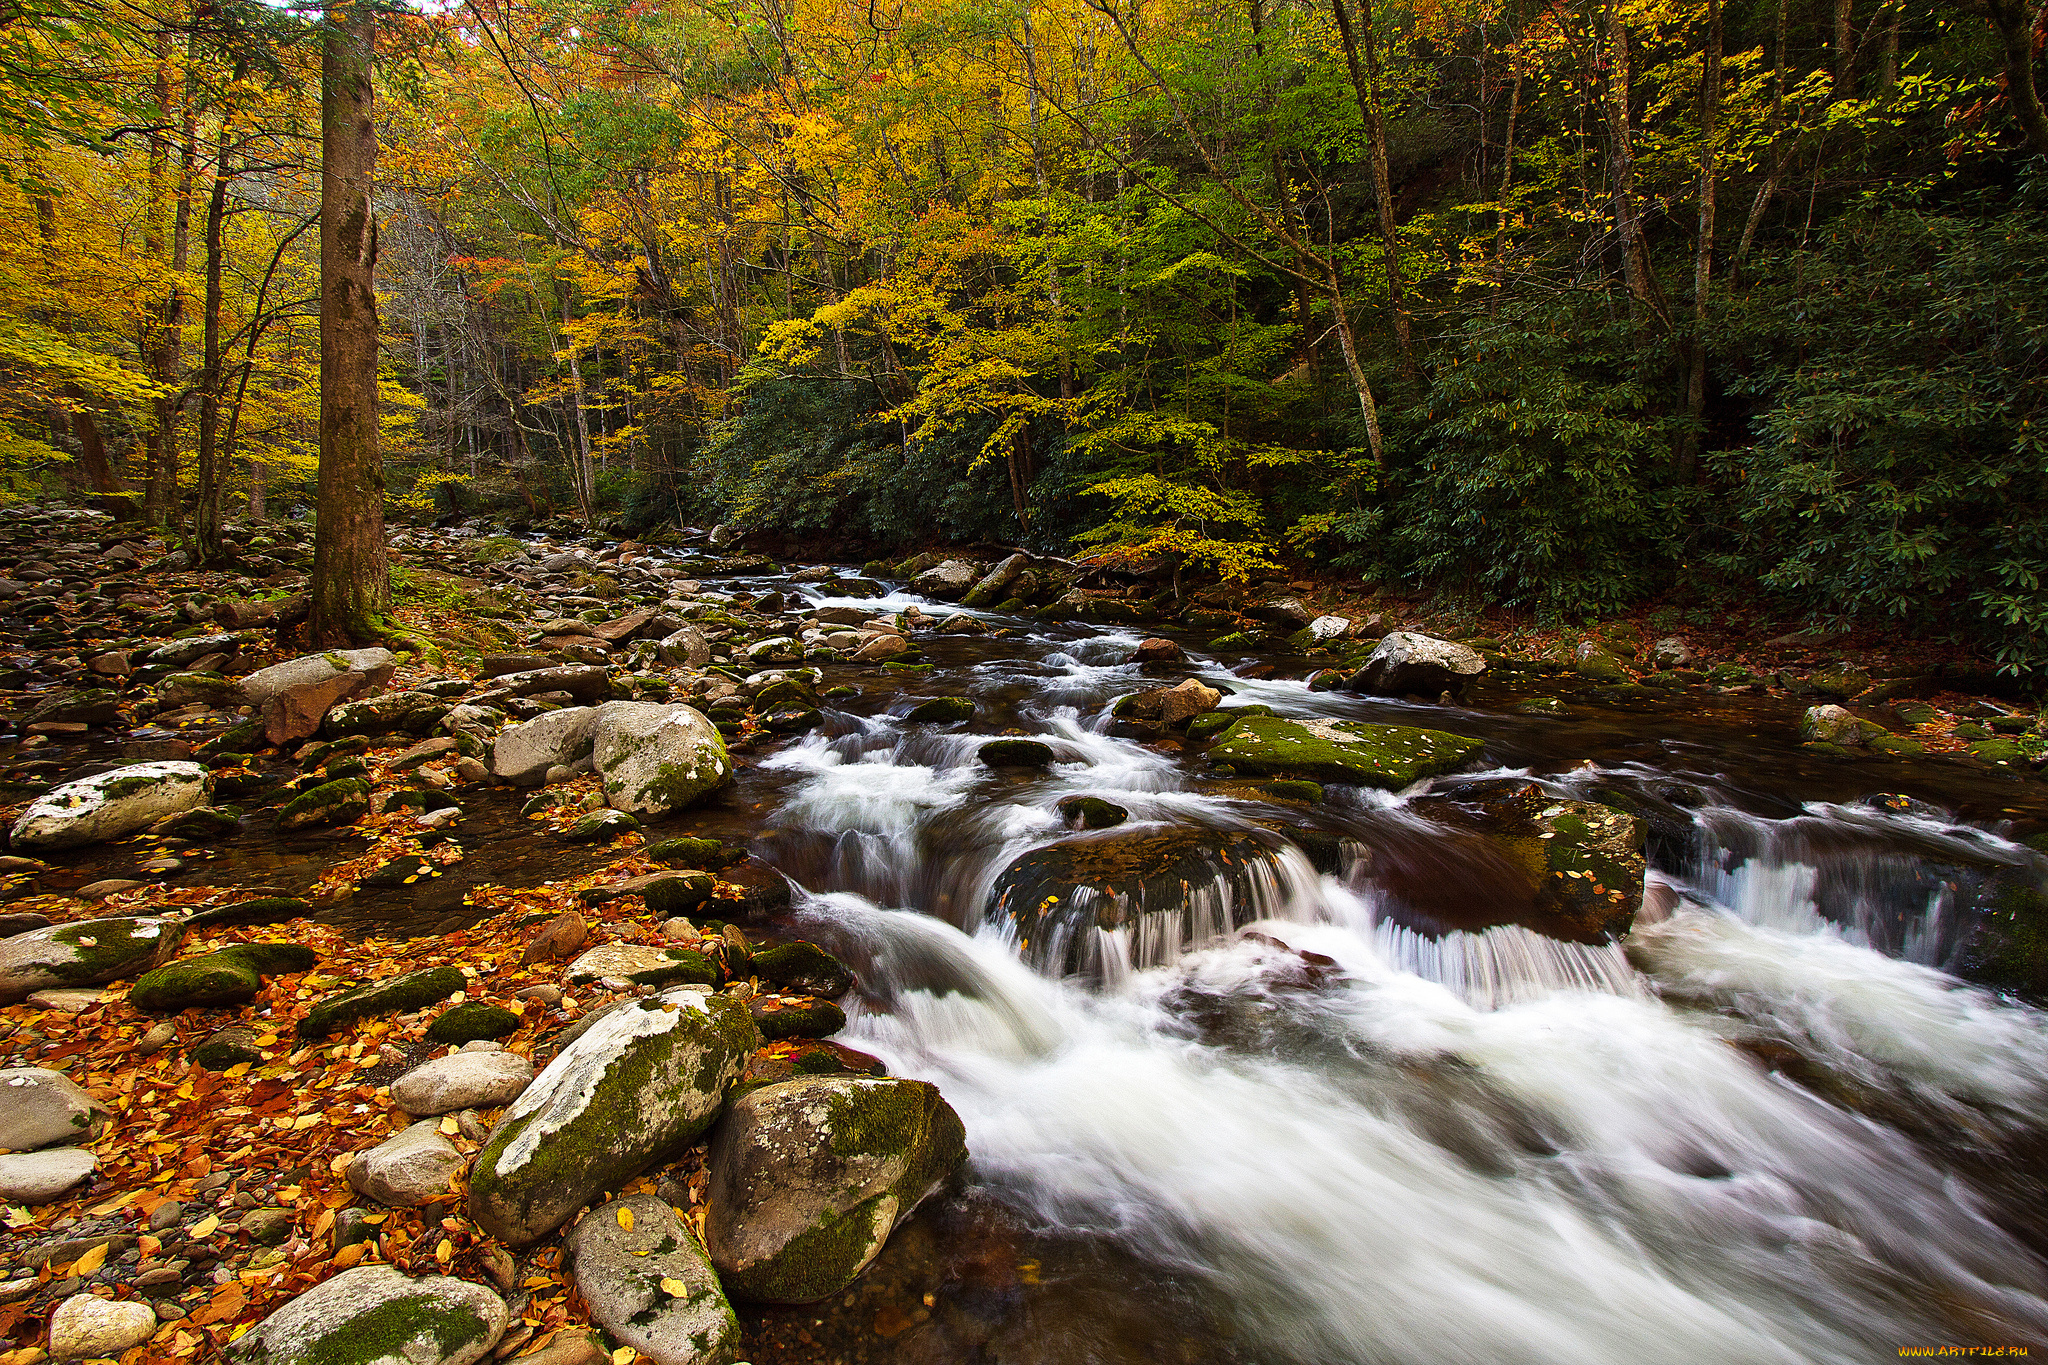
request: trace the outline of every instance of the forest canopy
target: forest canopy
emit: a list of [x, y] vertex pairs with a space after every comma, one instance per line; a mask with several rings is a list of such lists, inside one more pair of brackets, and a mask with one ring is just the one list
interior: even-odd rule
[[[684, 519], [855, 547], [984, 542], [1178, 560], [1236, 576], [1285, 560], [1577, 620], [1654, 598], [1701, 606], [1736, 597], [1958, 637], [2016, 672], [2048, 666], [2048, 126], [2041, 99], [2048, 0], [1012, 0], [475, 0], [378, 16], [376, 91], [380, 434], [394, 513], [488, 512], [517, 526], [563, 513], [628, 534]], [[179, 527], [309, 506], [318, 451], [320, 14], [235, 0], [29, 0], [0, 18], [0, 492], [133, 494], [153, 521]]]

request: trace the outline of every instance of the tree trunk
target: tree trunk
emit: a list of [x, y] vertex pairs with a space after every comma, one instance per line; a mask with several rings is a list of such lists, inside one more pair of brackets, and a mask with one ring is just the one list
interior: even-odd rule
[[[90, 400], [78, 385], [68, 384], [63, 388], [67, 402], [62, 412], [80, 448], [80, 465], [89, 486], [97, 493], [112, 493], [124, 491], [111, 469], [102, 435], [87, 404]], [[36, 214], [45, 268], [54, 277], [57, 269], [55, 241], [56, 223], [55, 201], [46, 183], [32, 188], [31, 197]], [[46, 319], [54, 328], [67, 337], [73, 333], [72, 319], [63, 309], [56, 309], [56, 315]], [[30, 170], [40, 177], [42, 173], [33, 157], [29, 162]]]
[[1701, 429], [1706, 391], [1708, 311], [1712, 277], [1716, 205], [1716, 142], [1723, 69], [1723, 22], [1720, 0], [1708, 0], [1708, 25], [1701, 94], [1701, 135], [1699, 207], [1694, 276], [1695, 292], [1694, 332], [1690, 345], [1687, 397], [1688, 426], [1681, 443], [1678, 474], [1681, 482], [1692, 482], [1703, 437]]
[[2048, 0], [1990, 0], [1981, 6], [1965, 6], [1989, 19], [1999, 38], [2006, 72], [2006, 99], [2034, 154], [2048, 158], [2048, 109], [2044, 109], [2035, 74], [2036, 33], [2048, 18]]
[[213, 175], [205, 226], [205, 296], [203, 322], [203, 367], [200, 390], [199, 435], [197, 458], [198, 496], [194, 525], [200, 566], [211, 566], [221, 561], [223, 549], [220, 536], [222, 484], [219, 451], [221, 367], [220, 323], [223, 304], [223, 232], [229, 176], [230, 117], [223, 114], [216, 142]]
[[1630, 104], [1632, 93], [1628, 33], [1618, 14], [1618, 0], [1609, 0], [1604, 12], [1608, 58], [1608, 76], [1605, 105], [1610, 139], [1611, 212], [1622, 253], [1624, 280], [1633, 305], [1648, 310], [1664, 330], [1671, 330], [1671, 318], [1647, 255], [1634, 188], [1633, 145]]
[[321, 277], [321, 402], [316, 534], [309, 636], [315, 647], [375, 639], [392, 600], [383, 524], [384, 485], [377, 419], [378, 321], [373, 281], [378, 245], [371, 200], [376, 160], [371, 74], [375, 13], [367, 0], [350, 0], [326, 10], [322, 68]]
[[[178, 510], [177, 478], [179, 466], [176, 427], [182, 405], [177, 398], [166, 396], [154, 400], [155, 423], [151, 438], [152, 457], [145, 497], [145, 520], [156, 526], [171, 526]], [[174, 275], [182, 275], [189, 263], [191, 203], [196, 173], [197, 147], [196, 111], [192, 81], [188, 79], [181, 125], [180, 165], [170, 238], [170, 267]], [[173, 392], [179, 387], [184, 303], [182, 286], [174, 279], [162, 305], [152, 377]]]
[[1332, 0], [1353, 88], [1367, 134], [1376, 210], [1382, 241], [1388, 292], [1388, 311], [1404, 371], [1412, 376], [1415, 370], [1409, 322], [1406, 312], [1397, 228], [1391, 196], [1386, 137], [1379, 86], [1380, 73], [1370, 0], [1362, 0], [1360, 31], [1355, 32], [1347, 0]]

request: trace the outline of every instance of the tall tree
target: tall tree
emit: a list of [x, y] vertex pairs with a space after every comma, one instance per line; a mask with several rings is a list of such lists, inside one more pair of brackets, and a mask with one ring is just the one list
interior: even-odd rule
[[347, 0], [326, 10], [323, 33], [320, 311], [321, 375], [317, 517], [309, 631], [312, 643], [323, 645], [365, 641], [377, 637], [392, 600], [383, 525], [385, 482], [379, 447], [378, 406], [378, 317], [373, 283], [378, 241], [372, 201], [377, 152], [372, 74], [376, 13], [371, 0]]

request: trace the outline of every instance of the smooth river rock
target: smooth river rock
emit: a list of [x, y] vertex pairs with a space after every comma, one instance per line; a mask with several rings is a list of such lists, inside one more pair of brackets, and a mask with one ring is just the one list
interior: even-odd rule
[[507, 1326], [508, 1310], [502, 1298], [482, 1286], [451, 1277], [430, 1275], [414, 1279], [380, 1264], [345, 1270], [285, 1303], [227, 1348], [228, 1357], [253, 1365], [339, 1365], [343, 1362], [386, 1362], [395, 1365], [471, 1365], [489, 1352]]
[[213, 775], [198, 762], [164, 761], [130, 765], [59, 786], [33, 801], [11, 829], [11, 844], [15, 850], [41, 852], [73, 848], [120, 838], [148, 827], [158, 819], [207, 805], [213, 790]]

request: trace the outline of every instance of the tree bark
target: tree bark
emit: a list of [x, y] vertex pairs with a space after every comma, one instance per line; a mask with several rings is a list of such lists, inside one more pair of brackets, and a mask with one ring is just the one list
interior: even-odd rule
[[222, 381], [220, 328], [223, 299], [223, 234], [229, 178], [230, 116], [223, 113], [216, 141], [213, 176], [205, 226], [205, 289], [197, 462], [198, 498], [193, 522], [200, 566], [216, 565], [224, 555], [220, 532], [222, 485], [220, 465], [220, 392]]
[[322, 68], [321, 279], [321, 402], [316, 534], [309, 637], [316, 647], [376, 639], [391, 602], [389, 567], [383, 527], [384, 480], [380, 457], [377, 405], [378, 320], [373, 280], [378, 244], [372, 202], [376, 156], [371, 75], [375, 14], [368, 0], [347, 0], [326, 10]]
[[[170, 236], [170, 267], [173, 277], [160, 311], [151, 375], [173, 395], [179, 386], [184, 300], [180, 277], [189, 264], [191, 206], [197, 159], [196, 108], [192, 75], [187, 76], [181, 124], [180, 163]], [[178, 507], [177, 478], [179, 465], [176, 426], [183, 404], [170, 394], [154, 400], [154, 425], [150, 440], [151, 458], [145, 494], [145, 520], [155, 526], [169, 526], [175, 521]], [[159, 93], [168, 102], [168, 56], [159, 67]]]
[[1370, 0], [1362, 0], [1361, 22], [1356, 33], [1346, 0], [1332, 0], [1349, 72], [1366, 131], [1378, 223], [1382, 239], [1387, 280], [1389, 316], [1404, 371], [1412, 376], [1415, 370], [1409, 321], [1406, 313], [1397, 228], [1391, 196], [1386, 137], [1380, 92], [1380, 73]]
[[1672, 320], [1647, 255], [1634, 188], [1633, 143], [1630, 106], [1632, 87], [1627, 29], [1620, 19], [1617, 0], [1609, 0], [1604, 12], [1608, 60], [1608, 77], [1605, 104], [1610, 140], [1611, 212], [1622, 252], [1624, 279], [1633, 304], [1649, 311], [1665, 332], [1671, 330]]
[[1708, 0], [1708, 33], [1704, 55], [1700, 110], [1701, 134], [1699, 208], [1694, 277], [1695, 292], [1694, 331], [1690, 346], [1687, 398], [1688, 425], [1680, 447], [1678, 472], [1681, 482], [1692, 482], [1703, 437], [1701, 429], [1706, 389], [1708, 313], [1712, 279], [1716, 212], [1716, 137], [1723, 71], [1723, 19], [1720, 0]]

